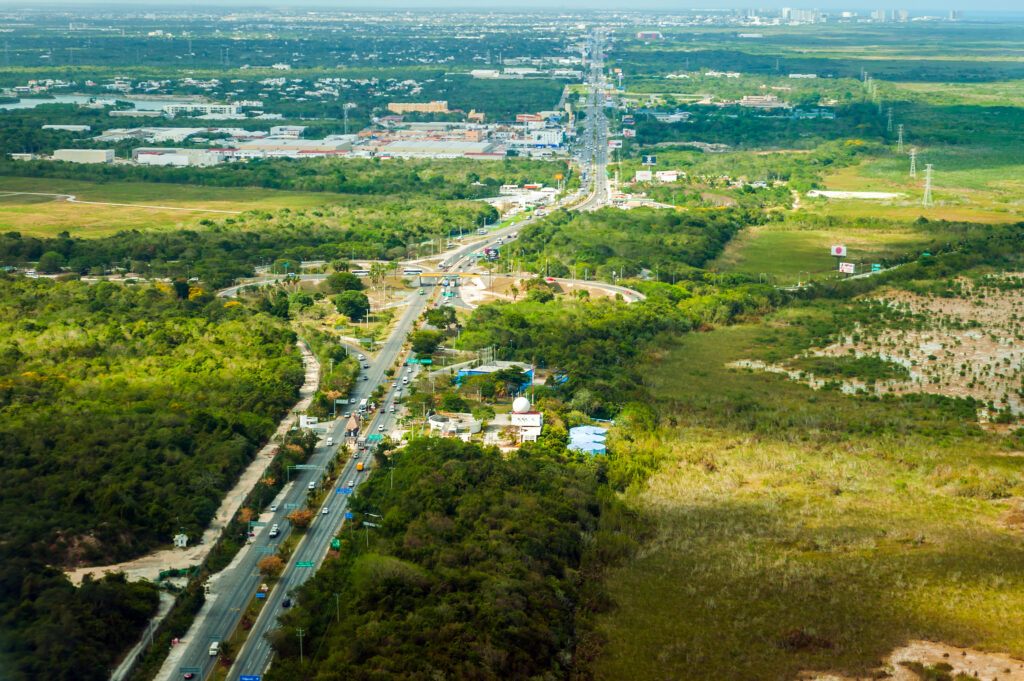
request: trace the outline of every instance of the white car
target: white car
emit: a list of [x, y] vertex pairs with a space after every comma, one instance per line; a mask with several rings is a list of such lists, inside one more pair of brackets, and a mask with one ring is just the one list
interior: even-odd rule
[[385, 426], [382, 424], [378, 426], [378, 430], [379, 432], [383, 432], [385, 430]]
[[272, 512], [276, 512], [278, 509], [278, 505], [276, 504], [272, 504], [270, 507], [270, 511]]
[[324, 516], [325, 515], [329, 514], [329, 507], [324, 506], [321, 512]]

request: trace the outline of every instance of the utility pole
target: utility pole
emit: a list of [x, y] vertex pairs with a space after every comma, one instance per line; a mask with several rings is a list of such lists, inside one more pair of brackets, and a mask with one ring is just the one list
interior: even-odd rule
[[897, 152], [899, 153], [903, 153], [903, 137], [904, 125], [900, 123], [897, 127], [898, 131]]
[[300, 627], [301, 628], [297, 628], [296, 633], [299, 641], [300, 651], [300, 665], [305, 663], [304, 662], [303, 644], [302, 642], [305, 635], [305, 629]]
[[335, 596], [337, 612], [337, 621], [341, 622], [340, 621], [340, 596], [341, 594], [336, 592], [334, 595]]
[[932, 189], [932, 172], [933, 168], [932, 164], [925, 164], [925, 190], [923, 200], [923, 205], [930, 208], [933, 204]]
[[909, 151], [910, 159], [910, 165], [909, 176], [912, 178], [916, 178], [916, 157], [917, 151], [915, 147], [911, 147]]
[[348, 135], [349, 131], [348, 124], [348, 114], [349, 104], [345, 103], [343, 106], [344, 130], [344, 134]]

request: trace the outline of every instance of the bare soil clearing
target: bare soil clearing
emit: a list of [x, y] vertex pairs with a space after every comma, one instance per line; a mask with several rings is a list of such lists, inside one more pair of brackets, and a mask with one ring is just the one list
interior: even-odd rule
[[[1024, 681], [1024, 661], [1002, 654], [955, 647], [941, 643], [925, 641], [914, 641], [893, 651], [880, 672], [885, 671], [885, 678], [890, 678], [894, 681], [920, 681], [922, 677], [907, 664], [918, 663], [927, 667], [945, 669], [947, 674], [954, 679], [962, 673], [983, 681]], [[849, 677], [833, 673], [808, 671], [798, 675], [798, 681], [871, 681], [880, 677]]]

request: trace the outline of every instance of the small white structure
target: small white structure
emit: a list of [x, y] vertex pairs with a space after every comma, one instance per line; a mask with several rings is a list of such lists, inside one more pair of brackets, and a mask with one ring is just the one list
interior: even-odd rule
[[173, 543], [176, 548], [187, 548], [188, 542], [189, 540], [187, 535], [182, 532], [174, 536]]
[[543, 425], [543, 413], [532, 410], [529, 399], [523, 396], [519, 396], [513, 402], [510, 418], [511, 425], [519, 429], [519, 438], [521, 442], [536, 441], [541, 433]]

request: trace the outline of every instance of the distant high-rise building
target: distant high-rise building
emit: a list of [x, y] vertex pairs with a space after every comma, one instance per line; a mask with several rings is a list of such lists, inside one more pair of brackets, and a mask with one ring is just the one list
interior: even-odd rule
[[871, 17], [872, 21], [881, 22], [886, 22], [887, 12], [884, 10], [876, 10], [871, 12]]
[[895, 20], [902, 23], [909, 21], [909, 13], [906, 9], [895, 10]]
[[954, 21], [960, 20], [963, 18], [963, 14], [962, 10], [950, 10], [949, 15], [949, 20]]

